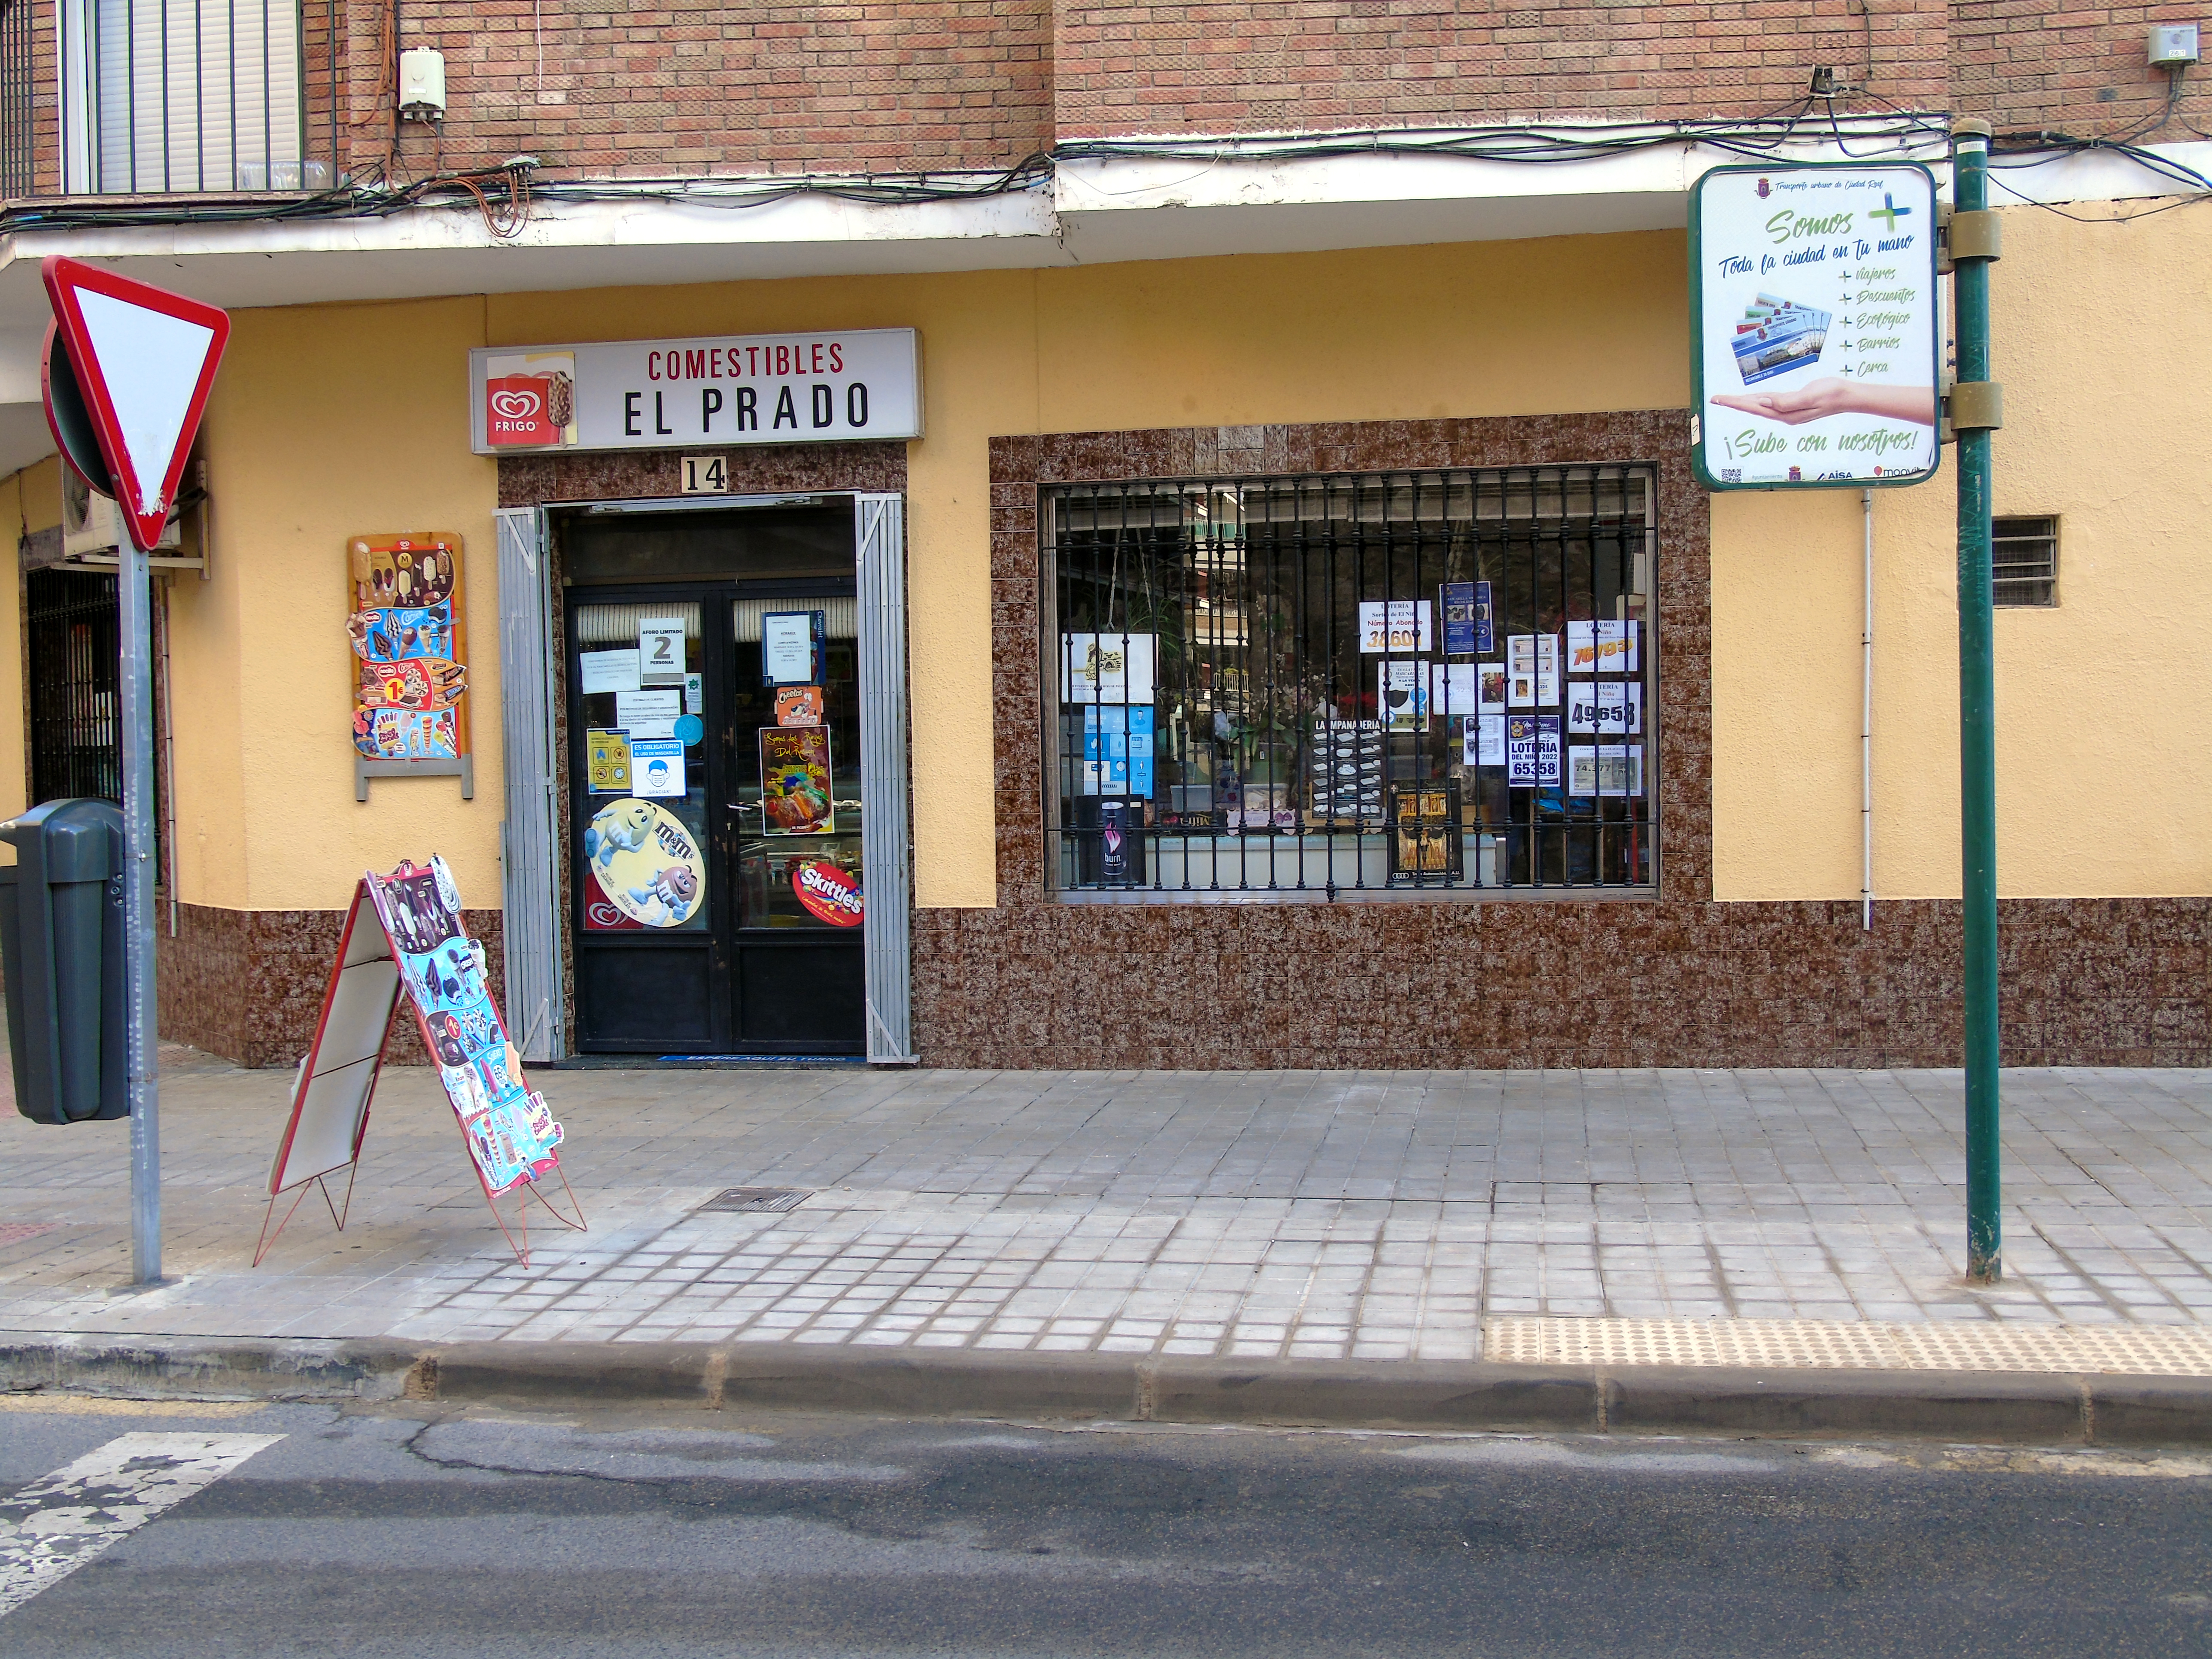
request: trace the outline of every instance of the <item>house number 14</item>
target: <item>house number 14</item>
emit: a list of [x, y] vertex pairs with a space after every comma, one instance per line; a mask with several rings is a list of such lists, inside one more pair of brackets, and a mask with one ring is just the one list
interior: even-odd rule
[[720, 454], [708, 455], [686, 455], [681, 458], [681, 494], [727, 493], [729, 487], [726, 456]]

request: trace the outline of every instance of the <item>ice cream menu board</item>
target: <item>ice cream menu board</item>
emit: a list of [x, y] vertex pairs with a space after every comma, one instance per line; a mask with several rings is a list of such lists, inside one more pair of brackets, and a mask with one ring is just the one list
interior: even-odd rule
[[1719, 167], [1703, 175], [1692, 194], [1691, 231], [1694, 395], [1693, 458], [1700, 481], [1714, 489], [1905, 484], [1928, 479], [1938, 466], [1938, 317], [1935, 183], [1927, 168], [1916, 163]]
[[470, 751], [462, 538], [447, 532], [423, 532], [357, 535], [349, 539], [349, 638], [355, 665], [354, 744], [361, 755], [375, 761], [451, 760]]
[[562, 1132], [540, 1095], [531, 1090], [486, 982], [484, 947], [464, 934], [459, 890], [442, 859], [434, 856], [427, 868], [404, 862], [388, 876], [368, 872], [362, 883], [393, 947], [398, 973], [486, 1190], [495, 1196], [556, 1170]]
[[[586, 1225], [556, 1155], [565, 1136], [542, 1096], [531, 1089], [489, 988], [484, 946], [466, 936], [459, 890], [443, 859], [434, 856], [426, 866], [405, 860], [387, 875], [367, 871], [356, 884], [311, 1045], [295, 1073], [290, 1113], [267, 1177], [270, 1200], [253, 1261], [263, 1261], [311, 1186], [320, 1188], [338, 1229], [344, 1230], [372, 1102], [400, 995], [408, 997], [423, 1043], [436, 1064], [471, 1161], [488, 1201], [510, 1191], [537, 1195], [564, 1225], [581, 1231]], [[527, 1219], [516, 1235], [493, 1204], [493, 1218], [528, 1266]], [[547, 1195], [547, 1179], [557, 1180], [571, 1202], [567, 1213]], [[326, 1183], [343, 1170], [348, 1176], [342, 1195]], [[277, 1205], [288, 1192], [293, 1201], [280, 1217]]]

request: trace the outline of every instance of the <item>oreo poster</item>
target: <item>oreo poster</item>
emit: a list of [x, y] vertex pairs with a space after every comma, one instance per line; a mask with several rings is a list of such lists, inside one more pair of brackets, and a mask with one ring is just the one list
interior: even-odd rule
[[485, 951], [480, 942], [465, 936], [458, 889], [442, 858], [434, 856], [426, 868], [404, 861], [389, 875], [365, 874], [366, 886], [393, 949], [404, 986], [486, 1190], [495, 1197], [556, 1171], [563, 1133], [541, 1095], [532, 1090], [487, 986]]

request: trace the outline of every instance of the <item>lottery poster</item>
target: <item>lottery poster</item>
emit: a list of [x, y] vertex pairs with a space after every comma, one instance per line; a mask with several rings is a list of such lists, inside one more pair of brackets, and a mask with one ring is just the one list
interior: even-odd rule
[[517, 1051], [489, 994], [484, 946], [465, 936], [458, 889], [442, 858], [434, 856], [427, 867], [404, 861], [389, 875], [366, 874], [367, 887], [398, 961], [401, 980], [484, 1186], [494, 1197], [556, 1171], [563, 1133], [541, 1095], [530, 1089]]
[[1509, 715], [1505, 720], [1505, 754], [1510, 787], [1557, 787], [1561, 781], [1561, 737], [1559, 715]]
[[454, 759], [469, 751], [466, 649], [461, 538], [446, 532], [355, 535], [348, 542], [348, 640], [353, 660], [353, 740], [357, 752], [374, 760]]

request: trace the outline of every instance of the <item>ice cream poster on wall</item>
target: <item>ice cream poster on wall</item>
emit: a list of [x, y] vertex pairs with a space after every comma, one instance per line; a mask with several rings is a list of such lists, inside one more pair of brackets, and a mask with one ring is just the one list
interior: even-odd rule
[[1934, 178], [1918, 163], [1717, 167], [1703, 175], [1693, 191], [1691, 219], [1694, 397], [1693, 458], [1699, 480], [1712, 489], [1884, 485], [1924, 482], [1938, 466], [1938, 318]]
[[532, 1091], [487, 984], [485, 948], [465, 934], [458, 887], [442, 859], [434, 856], [427, 868], [404, 862], [389, 875], [365, 874], [366, 887], [393, 948], [404, 986], [486, 1190], [494, 1196], [556, 1171], [563, 1133], [541, 1095]]
[[362, 756], [377, 760], [449, 760], [469, 752], [463, 544], [458, 534], [428, 532], [356, 535], [348, 540], [349, 633], [352, 662], [355, 747]]

